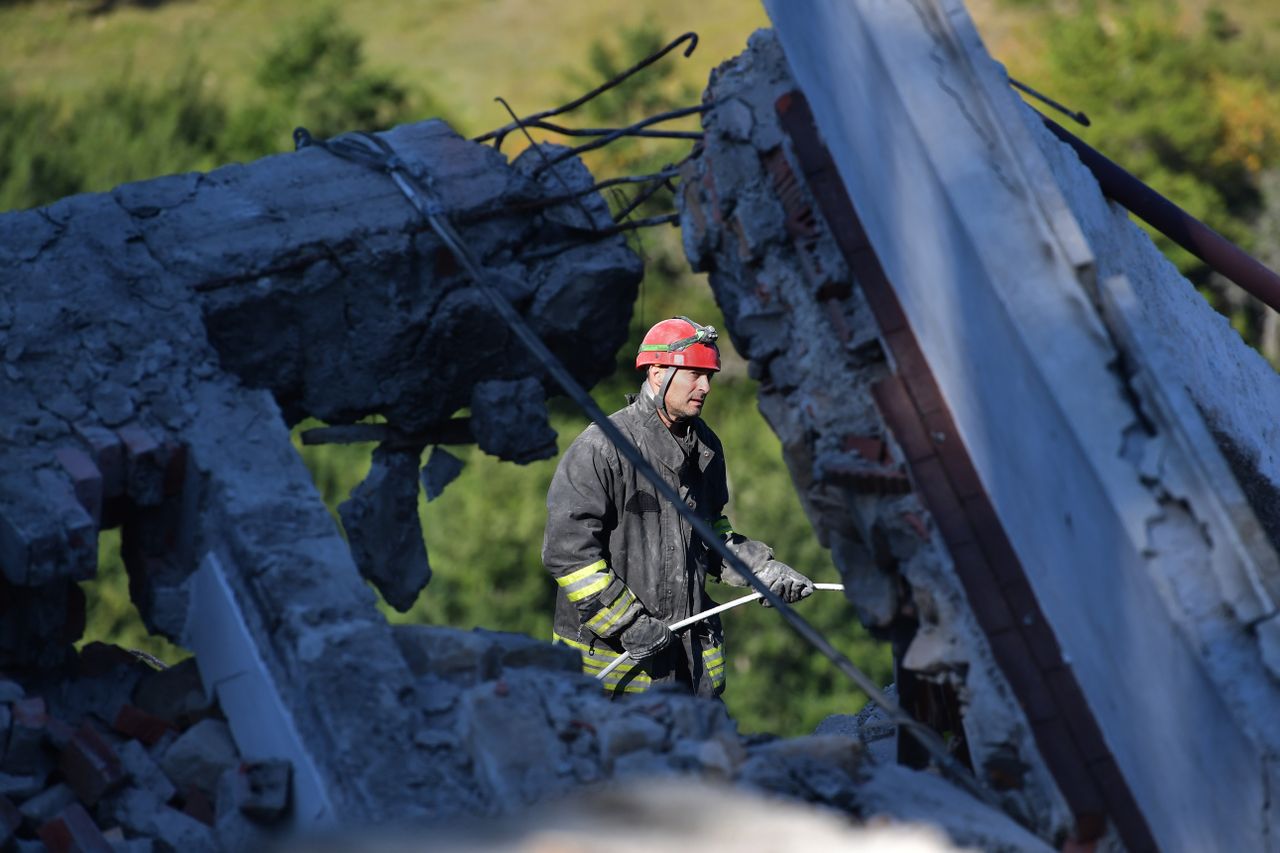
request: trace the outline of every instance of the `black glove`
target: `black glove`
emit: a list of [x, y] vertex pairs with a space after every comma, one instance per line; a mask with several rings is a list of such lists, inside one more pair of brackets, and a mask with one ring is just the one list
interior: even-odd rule
[[664, 623], [648, 614], [641, 613], [619, 636], [623, 647], [633, 659], [638, 661], [656, 654], [668, 645], [673, 637], [672, 633]]
[[782, 562], [770, 558], [756, 574], [769, 588], [769, 589], [788, 603], [793, 603], [811, 595], [815, 588], [811, 580]]

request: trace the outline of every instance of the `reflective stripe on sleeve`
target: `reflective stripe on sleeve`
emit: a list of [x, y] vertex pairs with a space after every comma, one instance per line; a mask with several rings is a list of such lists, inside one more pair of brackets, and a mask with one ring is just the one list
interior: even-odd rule
[[599, 592], [608, 586], [612, 579], [613, 574], [609, 569], [605, 560], [600, 560], [556, 579], [558, 585], [566, 590], [569, 601], [575, 602]]
[[723, 650], [722, 646], [715, 646], [701, 650], [702, 658], [705, 669], [712, 682], [713, 689], [717, 694], [724, 689], [726, 680]]
[[[625, 693], [638, 693], [646, 691], [652, 684], [652, 678], [632, 661], [626, 661], [616, 668], [600, 682], [605, 692], [614, 693], [620, 688]], [[562, 643], [580, 651], [584, 674], [594, 677], [619, 655], [606, 648], [594, 648], [553, 633], [553, 642]]]
[[601, 636], [607, 635], [632, 604], [636, 602], [636, 597], [625, 585], [619, 594], [612, 603], [598, 612], [586, 622], [586, 627]]

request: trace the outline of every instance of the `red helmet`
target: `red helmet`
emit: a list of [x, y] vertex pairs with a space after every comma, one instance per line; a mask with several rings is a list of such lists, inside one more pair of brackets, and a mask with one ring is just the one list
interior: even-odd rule
[[637, 370], [649, 364], [670, 365], [679, 367], [707, 369], [718, 372], [721, 368], [720, 355], [715, 342], [718, 336], [714, 327], [700, 325], [686, 317], [681, 317], [660, 321], [648, 331], [641, 344], [636, 360]]

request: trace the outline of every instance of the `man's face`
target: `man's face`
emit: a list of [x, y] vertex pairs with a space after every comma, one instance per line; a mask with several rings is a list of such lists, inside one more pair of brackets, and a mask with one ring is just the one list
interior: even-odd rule
[[[701, 415], [706, 396], [709, 394], [714, 371], [698, 368], [678, 368], [673, 367], [665, 369], [674, 370], [674, 374], [667, 391], [665, 402], [668, 414], [675, 421], [685, 420]], [[651, 381], [655, 381], [654, 390], [659, 391], [664, 377], [664, 369], [659, 369], [651, 372]]]

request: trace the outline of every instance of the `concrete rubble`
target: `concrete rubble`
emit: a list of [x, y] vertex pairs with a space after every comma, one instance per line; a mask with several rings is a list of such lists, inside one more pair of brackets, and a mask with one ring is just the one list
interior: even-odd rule
[[[0, 848], [27, 849], [38, 839], [49, 850], [151, 849], [192, 851], [238, 849], [224, 844], [225, 827], [249, 823], [261, 834], [281, 825], [286, 811], [256, 809], [254, 802], [223, 792], [219, 780], [258, 772], [259, 763], [242, 760], [216, 704], [201, 691], [198, 701], [189, 690], [191, 679], [200, 680], [193, 659], [160, 672], [119, 648], [92, 644], [84, 648], [71, 665], [27, 673], [23, 680], [3, 679], [0, 738]], [[278, 799], [289, 790], [277, 782], [271, 793]], [[215, 826], [215, 810], [227, 818]], [[267, 778], [280, 773], [269, 766]]]
[[[3, 350], [0, 481], [0, 745], [0, 826], [20, 849], [42, 840], [58, 849], [240, 850], [261, 845], [271, 829], [379, 825], [505, 813], [611, 782], [674, 774], [725, 782], [837, 809], [843, 820], [894, 813], [859, 805], [873, 762], [851, 736], [792, 743], [740, 738], [721, 706], [659, 692], [630, 703], [612, 704], [581, 671], [574, 653], [526, 637], [419, 627], [393, 629], [377, 611], [362, 572], [395, 604], [407, 606], [430, 575], [414, 514], [400, 512], [422, 482], [436, 495], [458, 471], [438, 446], [421, 474], [416, 461], [425, 446], [463, 432], [491, 453], [522, 462], [553, 452], [541, 377], [386, 177], [311, 149], [213, 173], [164, 178], [0, 217], [0, 320]], [[426, 170], [459, 229], [552, 350], [572, 353], [579, 380], [589, 385], [609, 370], [624, 334], [641, 267], [620, 236], [594, 237], [609, 215], [598, 196], [557, 202], [564, 185], [548, 174], [531, 181], [526, 156], [512, 163], [430, 121], [384, 135], [414, 167]], [[195, 652], [196, 660], [158, 673], [92, 646], [76, 653], [71, 645], [84, 631], [84, 595], [78, 583], [96, 574], [98, 530], [118, 525], [134, 603], [148, 627]], [[378, 436], [375, 465], [342, 512], [350, 547], [334, 527], [290, 442], [288, 427], [305, 416], [329, 422], [329, 435]], [[993, 812], [991, 849], [1027, 849], [1025, 832]], [[575, 160], [560, 175], [575, 190], [592, 180]], [[385, 423], [356, 423], [374, 413]], [[466, 405], [470, 421], [452, 419]]]

